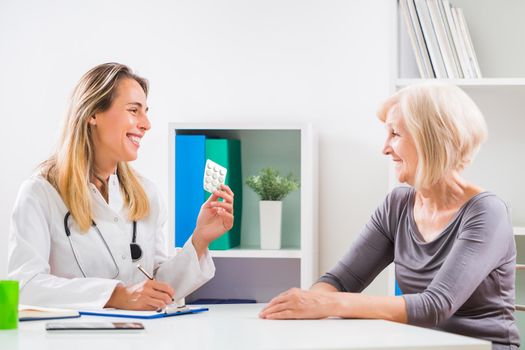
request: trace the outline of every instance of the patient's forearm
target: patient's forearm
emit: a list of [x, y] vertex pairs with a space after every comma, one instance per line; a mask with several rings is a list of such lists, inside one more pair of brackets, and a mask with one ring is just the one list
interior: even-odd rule
[[333, 296], [337, 301], [334, 308], [331, 313], [335, 316], [346, 318], [383, 319], [403, 323], [407, 323], [407, 314], [405, 301], [403, 297], [393, 296], [371, 296], [358, 293], [352, 293], [338, 292]]
[[323, 282], [316, 282], [309, 290], [313, 292], [332, 292], [331, 298], [334, 298], [334, 303], [331, 303], [332, 310], [328, 310], [330, 315], [345, 318], [383, 319], [403, 323], [407, 323], [407, 314], [405, 301], [403, 297], [389, 296], [371, 296], [360, 293], [354, 293], [340, 292], [333, 285]]

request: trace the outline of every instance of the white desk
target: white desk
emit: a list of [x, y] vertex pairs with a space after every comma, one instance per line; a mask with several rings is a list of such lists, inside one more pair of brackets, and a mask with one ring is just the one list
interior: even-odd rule
[[[210, 311], [198, 314], [181, 316], [152, 320], [141, 320], [145, 327], [144, 331], [129, 333], [84, 333], [76, 332], [55, 334], [47, 332], [44, 328], [46, 321], [20, 322], [18, 330], [0, 331], [0, 350], [33, 350], [37, 349], [58, 350], [103, 350], [107, 349], [146, 350], [227, 349], [396, 349], [429, 349], [438, 350], [451, 349], [488, 350], [492, 347], [489, 342], [447, 333], [380, 320], [348, 320], [340, 319], [281, 321], [258, 319], [258, 312], [262, 308], [262, 304], [247, 304], [243, 305], [209, 305]], [[61, 321], [69, 322], [92, 321], [121, 321], [133, 319], [92, 317], [82, 316], [81, 318]]]

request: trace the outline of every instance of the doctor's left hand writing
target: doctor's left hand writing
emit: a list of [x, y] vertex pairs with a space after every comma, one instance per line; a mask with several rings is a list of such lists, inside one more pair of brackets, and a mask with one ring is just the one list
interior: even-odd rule
[[[232, 228], [234, 220], [233, 204], [234, 202], [234, 194], [228, 185], [221, 185], [220, 190], [215, 191], [202, 206], [198, 216], [195, 230], [193, 233], [192, 242], [199, 258], [203, 255], [209, 244], [214, 240]], [[220, 197], [224, 201], [217, 201]]]
[[122, 284], [117, 285], [105, 306], [106, 307], [131, 310], [158, 310], [173, 302], [175, 292], [169, 284], [153, 280], [147, 280], [131, 286], [125, 286]]

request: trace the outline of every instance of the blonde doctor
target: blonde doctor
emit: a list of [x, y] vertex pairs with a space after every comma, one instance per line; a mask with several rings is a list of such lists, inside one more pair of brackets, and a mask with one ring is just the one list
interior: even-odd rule
[[[86, 73], [75, 88], [59, 145], [55, 153], [41, 165], [39, 172], [23, 184], [18, 195], [11, 220], [8, 260], [8, 278], [20, 280], [20, 303], [47, 306], [78, 308], [93, 308], [112, 307], [135, 310], [152, 310], [164, 307], [175, 299], [185, 297], [214, 276], [215, 268], [207, 248], [209, 243], [233, 226], [233, 194], [228, 186], [223, 186], [202, 205], [193, 234], [182, 249], [172, 256], [168, 256], [168, 248], [163, 229], [167, 220], [167, 211], [161, 196], [151, 182], [137, 174], [127, 163], [136, 159], [142, 138], [150, 128], [147, 103], [148, 84], [146, 80], [136, 75], [126, 66], [114, 62], [97, 66]], [[138, 269], [137, 265], [143, 267], [145, 274]], [[145, 273], [154, 278], [146, 278]]]

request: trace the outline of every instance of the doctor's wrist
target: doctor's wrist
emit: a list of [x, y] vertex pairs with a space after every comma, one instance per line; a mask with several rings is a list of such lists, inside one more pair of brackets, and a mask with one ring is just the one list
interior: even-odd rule
[[112, 294], [106, 303], [104, 307], [107, 308], [123, 308], [124, 303], [127, 299], [128, 292], [126, 287], [121, 283], [120, 283], [115, 286], [115, 287], [112, 293]]
[[206, 251], [210, 242], [200, 237], [200, 235], [195, 231], [192, 236], [192, 244], [194, 247], [197, 253], [198, 258], [200, 259], [201, 257]]

